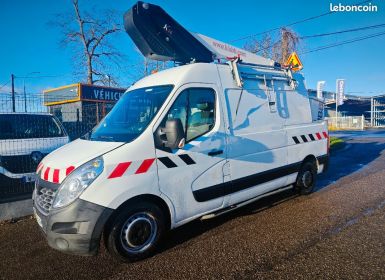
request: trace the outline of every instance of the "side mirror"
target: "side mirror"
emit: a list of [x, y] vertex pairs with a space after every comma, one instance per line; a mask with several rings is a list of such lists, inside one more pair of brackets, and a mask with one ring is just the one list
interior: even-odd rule
[[184, 131], [182, 123], [180, 119], [171, 119], [166, 121], [166, 126], [163, 130], [166, 136], [167, 141], [165, 144], [165, 146], [171, 149], [182, 148], [184, 145]]

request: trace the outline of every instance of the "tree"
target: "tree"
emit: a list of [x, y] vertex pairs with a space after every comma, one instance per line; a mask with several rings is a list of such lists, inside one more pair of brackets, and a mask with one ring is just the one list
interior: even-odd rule
[[271, 34], [266, 33], [262, 38], [263, 39], [257, 40], [256, 38], [252, 38], [252, 39], [245, 43], [244, 48], [249, 51], [255, 53], [259, 53], [260, 55], [264, 57], [269, 58], [271, 54], [271, 43], [272, 39], [270, 35]]
[[262, 55], [263, 57], [270, 58], [282, 64], [284, 64], [289, 55], [294, 51], [297, 51], [300, 43], [300, 38], [297, 33], [290, 29], [284, 27], [280, 29], [279, 38], [275, 43], [272, 43], [272, 39], [269, 34], [265, 34], [263, 38], [259, 40], [254, 38], [246, 43], [244, 47], [246, 50]]
[[75, 47], [73, 50], [74, 55], [75, 67], [81, 70], [81, 76], [85, 77], [88, 84], [100, 83], [117, 85], [116, 77], [112, 75], [111, 64], [115, 64], [119, 69], [123, 55], [111, 44], [111, 36], [122, 31], [121, 24], [116, 23], [117, 13], [112, 10], [106, 10], [98, 14], [97, 18], [95, 13], [81, 12], [79, 6], [79, 0], [72, 0], [72, 5], [74, 10], [72, 14], [67, 13], [58, 15], [53, 23], [60, 27], [63, 37], [62, 43], [66, 46], [71, 45]]

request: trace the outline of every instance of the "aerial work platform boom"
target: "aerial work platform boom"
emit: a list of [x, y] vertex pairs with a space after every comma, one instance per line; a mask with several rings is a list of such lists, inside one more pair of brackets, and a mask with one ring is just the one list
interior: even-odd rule
[[275, 65], [274, 61], [206, 36], [201, 34], [189, 32], [159, 6], [139, 1], [130, 9], [124, 14], [124, 25], [125, 29], [143, 55], [148, 58], [155, 60], [166, 61], [172, 61], [183, 64], [198, 62], [212, 62], [237, 58], [244, 63], [256, 64], [265, 66], [274, 67]]

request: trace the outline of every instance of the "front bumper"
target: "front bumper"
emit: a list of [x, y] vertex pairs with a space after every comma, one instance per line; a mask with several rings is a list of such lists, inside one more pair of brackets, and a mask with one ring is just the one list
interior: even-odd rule
[[34, 201], [34, 211], [40, 227], [44, 233], [50, 247], [63, 252], [80, 255], [93, 255], [97, 254], [104, 225], [114, 210], [79, 199], [78, 199], [63, 209], [51, 209], [47, 215], [44, 215]]
[[31, 179], [31, 181], [34, 181], [35, 176], [35, 172], [17, 173], [13, 173], [5, 168], [1, 166], [0, 167], [0, 174], [2, 174], [7, 177], [11, 179], [22, 179], [28, 177], [32, 178]]

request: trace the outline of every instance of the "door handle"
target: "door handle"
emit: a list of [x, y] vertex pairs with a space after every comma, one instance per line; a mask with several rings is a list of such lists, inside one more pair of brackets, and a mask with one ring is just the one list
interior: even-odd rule
[[209, 157], [210, 156], [213, 156], [223, 154], [223, 150], [216, 150], [208, 152]]

